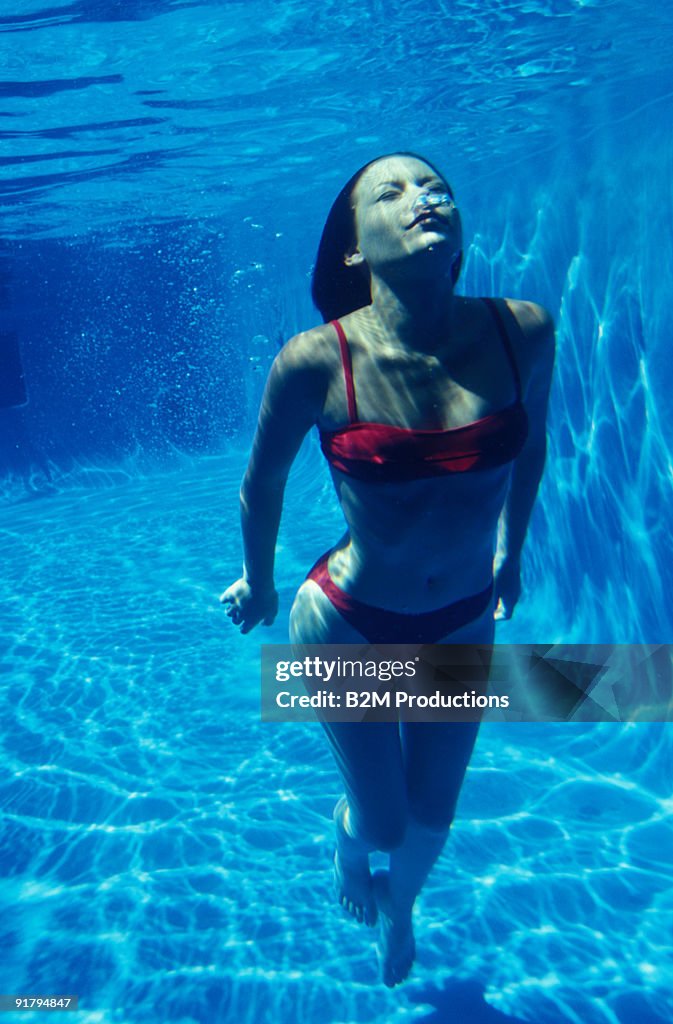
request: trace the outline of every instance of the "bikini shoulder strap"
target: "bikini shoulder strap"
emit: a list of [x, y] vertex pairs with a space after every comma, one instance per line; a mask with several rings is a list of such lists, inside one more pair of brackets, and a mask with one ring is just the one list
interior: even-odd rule
[[520, 375], [514, 354], [511, 342], [509, 338], [504, 320], [496, 302], [490, 298], [483, 298], [483, 302], [486, 304], [494, 319], [506, 353], [511, 366], [516, 388], [517, 398], [520, 402], [522, 392]]
[[350, 350], [346, 336], [342, 326], [338, 320], [329, 321], [335, 328], [339, 341], [344, 376], [348, 407], [349, 421], [352, 423], [357, 422], [357, 409], [355, 395], [351, 355]]

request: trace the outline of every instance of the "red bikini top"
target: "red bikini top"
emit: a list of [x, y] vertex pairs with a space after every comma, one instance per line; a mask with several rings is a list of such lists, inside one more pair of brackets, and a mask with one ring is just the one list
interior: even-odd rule
[[320, 432], [321, 448], [331, 466], [345, 474], [361, 480], [376, 482], [401, 482], [456, 473], [496, 468], [515, 459], [523, 447], [528, 434], [528, 420], [521, 398], [521, 380], [504, 323], [493, 299], [484, 299], [496, 322], [513, 374], [516, 390], [516, 399], [511, 405], [464, 426], [441, 430], [420, 430], [383, 424], [358, 422], [350, 349], [343, 329], [338, 320], [331, 321], [338, 335], [348, 403], [349, 423], [340, 429]]

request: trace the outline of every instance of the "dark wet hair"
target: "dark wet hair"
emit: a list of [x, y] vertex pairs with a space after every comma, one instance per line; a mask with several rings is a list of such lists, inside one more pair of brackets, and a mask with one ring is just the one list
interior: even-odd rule
[[[312, 300], [326, 322], [343, 316], [371, 303], [370, 274], [366, 264], [347, 266], [344, 262], [344, 256], [355, 248], [357, 243], [355, 217], [352, 201], [353, 193], [358, 182], [367, 169], [381, 160], [396, 156], [413, 157], [428, 165], [445, 184], [446, 179], [431, 162], [415, 153], [402, 151], [380, 156], [368, 162], [353, 175], [339, 193], [330, 210], [326, 220], [319, 246], [312, 277]], [[454, 285], [458, 278], [462, 261], [462, 252], [454, 264], [451, 273]], [[447, 190], [453, 194], [447, 182]]]

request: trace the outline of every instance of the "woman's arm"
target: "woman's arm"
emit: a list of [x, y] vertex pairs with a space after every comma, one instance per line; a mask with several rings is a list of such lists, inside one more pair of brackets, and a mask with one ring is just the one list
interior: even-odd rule
[[278, 600], [274, 585], [274, 558], [285, 487], [290, 468], [307, 432], [316, 422], [324, 403], [327, 390], [328, 376], [320, 344], [322, 327], [292, 338], [278, 355], [272, 366], [263, 396], [250, 459], [242, 484], [240, 495], [244, 558], [243, 574], [220, 598], [233, 622], [246, 634], [260, 621], [271, 625], [277, 613]]
[[551, 316], [545, 309], [533, 303], [516, 302], [510, 306], [525, 338], [526, 351], [530, 361], [530, 373], [524, 401], [529, 421], [529, 431], [526, 444], [514, 464], [507, 497], [499, 520], [497, 545], [494, 563], [496, 610], [495, 619], [509, 619], [520, 594], [520, 565], [521, 553], [533, 507], [544, 468], [546, 456], [546, 417], [555, 353], [554, 326]]

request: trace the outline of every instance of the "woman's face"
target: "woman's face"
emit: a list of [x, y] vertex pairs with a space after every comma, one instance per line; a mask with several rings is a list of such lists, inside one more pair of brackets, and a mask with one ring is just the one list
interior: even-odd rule
[[450, 192], [448, 184], [427, 164], [418, 158], [400, 155], [383, 158], [367, 168], [355, 186], [352, 197], [355, 218], [357, 245], [355, 253], [346, 255], [347, 265], [365, 261], [372, 271], [392, 265], [420, 253], [433, 253], [452, 261], [463, 246], [460, 217], [456, 208], [445, 205], [424, 207], [415, 206], [418, 197], [424, 194], [435, 195]]

